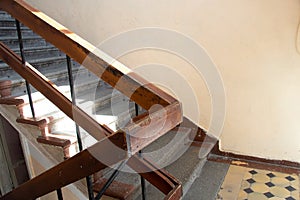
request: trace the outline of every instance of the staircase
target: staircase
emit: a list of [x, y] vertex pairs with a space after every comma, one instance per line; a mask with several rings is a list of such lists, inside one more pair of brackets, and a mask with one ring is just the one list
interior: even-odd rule
[[[15, 117], [14, 126], [20, 127], [19, 130], [25, 127], [34, 127], [40, 134], [33, 133], [32, 137], [36, 139], [42, 152], [48, 151], [59, 162], [69, 158], [78, 153], [78, 146], [76, 136], [76, 128], [74, 122], [41, 94], [32, 87], [32, 96], [37, 119], [32, 118], [31, 112], [24, 80], [2, 61], [0, 61], [0, 89], [2, 110], [11, 111], [11, 118]], [[200, 148], [210, 148], [210, 145], [215, 143], [216, 139], [208, 136], [185, 117], [183, 123], [143, 149], [141, 155], [157, 165], [164, 168], [173, 175], [179, 179], [183, 187], [183, 196], [187, 193], [193, 182], [199, 175], [206, 160], [206, 155], [199, 157]], [[109, 129], [116, 131], [128, 123], [136, 112], [134, 103], [125, 96], [89, 72], [74, 61], [72, 61], [72, 72], [75, 85], [76, 102], [81, 109], [86, 111], [101, 124], [105, 124]], [[66, 97], [71, 98], [68, 75], [66, 55], [37, 35], [25, 26], [21, 25], [26, 62], [31, 63], [39, 71], [56, 84]], [[140, 176], [125, 166], [124, 171], [120, 173], [105, 194], [117, 199], [141, 199], [141, 193]], [[16, 28], [14, 19], [4, 11], [0, 11], [0, 40], [16, 53], [20, 54]], [[112, 169], [108, 168], [94, 174], [94, 188], [95, 192], [99, 191], [112, 173]], [[163, 194], [150, 184], [146, 183], [146, 196], [150, 199], [163, 199]], [[82, 129], [81, 134], [84, 147], [89, 147], [98, 141]], [[139, 108], [140, 113], [145, 111]], [[206, 137], [206, 143], [202, 143]]]

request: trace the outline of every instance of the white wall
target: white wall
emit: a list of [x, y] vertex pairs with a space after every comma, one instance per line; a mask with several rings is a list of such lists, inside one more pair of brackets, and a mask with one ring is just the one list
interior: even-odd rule
[[[205, 47], [220, 71], [226, 90], [226, 119], [221, 137], [221, 149], [230, 152], [273, 159], [280, 159], [300, 162], [300, 69], [300, 55], [296, 50], [297, 27], [300, 19], [300, 0], [195, 0], [189, 1], [169, 0], [161, 1], [155, 0], [151, 1], [141, 0], [120, 1], [114, 0], [107, 1], [91, 0], [87, 1], [73, 0], [47, 0], [26, 0], [31, 4], [43, 11], [86, 39], [96, 45], [115, 34], [139, 27], [160, 27], [175, 30], [187, 35]], [[189, 73], [184, 70], [185, 63], [171, 56], [155, 52], [145, 51], [138, 53], [134, 53], [124, 56], [120, 60], [133, 68], [153, 60], [169, 65], [184, 73]], [[201, 78], [195, 79], [191, 77], [193, 84], [198, 85], [195, 89], [197, 97], [201, 99], [199, 106], [201, 113], [199, 124], [208, 129], [211, 110], [209, 95]], [[184, 112], [188, 112], [186, 103]]]

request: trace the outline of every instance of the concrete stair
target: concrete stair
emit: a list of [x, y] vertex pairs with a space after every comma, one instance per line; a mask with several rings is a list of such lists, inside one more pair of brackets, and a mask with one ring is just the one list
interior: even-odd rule
[[[200, 145], [194, 146], [192, 145], [193, 141], [190, 136], [194, 134], [192, 129], [187, 127], [180, 127], [179, 129], [175, 129], [169, 132], [145, 148], [143, 150], [141, 156], [154, 163], [155, 163], [158, 168], [162, 168], [166, 170], [179, 180], [182, 184], [183, 188], [183, 199], [189, 192], [189, 190], [198, 186], [193, 186], [194, 182], [198, 179], [202, 171], [202, 169], [207, 160], [205, 156], [200, 158], [200, 149], [206, 147]], [[135, 188], [132, 193], [128, 198], [138, 200], [142, 199], [141, 192], [141, 187], [140, 176], [126, 165], [125, 167], [115, 180], [121, 182], [131, 185]], [[146, 181], [146, 193], [147, 199], [164, 199], [164, 194]], [[108, 169], [103, 172], [105, 179], [109, 178], [113, 171], [113, 169]]]
[[[10, 94], [6, 96], [1, 96], [0, 102], [7, 105], [16, 105], [19, 110], [20, 119], [28, 119], [28, 124], [39, 126], [42, 132], [46, 126], [48, 133], [38, 137], [38, 141], [44, 145], [54, 145], [62, 148], [65, 157], [72, 156], [72, 153], [68, 149], [72, 147], [76, 154], [77, 146], [75, 128], [74, 122], [70, 119], [42, 95], [33, 89], [33, 99], [36, 112], [37, 120], [30, 119], [31, 115], [24, 80], [12, 70], [4, 63], [0, 60], [0, 82], [6, 80], [11, 80], [10, 89]], [[183, 124], [168, 133], [148, 146], [143, 151], [142, 156], [168, 171], [182, 182], [184, 196], [201, 172], [202, 167], [206, 161], [206, 155], [199, 156], [199, 151], [207, 147], [201, 140], [200, 145], [192, 146], [193, 140], [198, 130], [190, 121], [186, 119]], [[112, 87], [101, 81], [78, 64], [73, 61], [73, 77], [75, 81], [76, 100], [79, 107], [93, 116], [99, 123], [104, 124], [115, 131], [127, 124], [134, 114], [134, 103], [120, 93], [114, 91]], [[67, 98], [71, 98], [68, 80], [66, 59], [65, 54], [61, 52], [38, 36], [26, 27], [22, 25], [23, 40], [25, 49], [25, 54], [27, 61], [57, 85]], [[118, 184], [111, 187], [123, 187], [131, 191], [125, 194], [123, 190], [119, 190], [118, 196], [113, 194], [116, 189], [110, 188], [110, 196], [120, 199], [141, 199], [140, 177], [127, 166], [116, 179]], [[0, 10], [0, 40], [6, 44], [17, 53], [20, 54], [16, 33], [15, 20], [4, 12]], [[163, 195], [155, 188], [147, 183], [147, 193], [148, 199], [162, 199]], [[82, 138], [85, 148], [93, 144], [97, 141], [83, 130], [81, 130]], [[96, 190], [103, 182], [98, 181], [109, 177], [113, 170], [109, 168], [101, 172], [101, 178], [95, 179]], [[18, 96], [17, 100], [11, 96]], [[27, 120], [19, 120], [23, 123]], [[50, 119], [46, 122], [42, 120]], [[212, 138], [211, 142], [216, 140]]]

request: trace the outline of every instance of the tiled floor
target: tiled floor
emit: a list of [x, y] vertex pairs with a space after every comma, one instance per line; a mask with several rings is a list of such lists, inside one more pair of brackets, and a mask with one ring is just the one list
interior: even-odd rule
[[299, 200], [299, 179], [298, 175], [294, 174], [288, 174], [257, 169], [243, 167], [231, 165], [227, 173], [224, 181], [218, 194], [217, 200]]

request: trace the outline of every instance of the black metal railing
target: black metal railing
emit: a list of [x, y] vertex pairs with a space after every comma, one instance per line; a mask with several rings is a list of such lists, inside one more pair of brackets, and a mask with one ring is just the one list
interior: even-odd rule
[[[68, 76], [69, 83], [71, 96], [72, 104], [76, 106], [76, 96], [75, 92], [73, 76], [72, 69], [72, 61], [70, 57], [66, 55], [67, 64]], [[92, 181], [92, 177], [91, 176], [87, 176], [89, 177], [86, 177], [86, 181], [88, 192], [89, 200], [94, 200], [93, 187]], [[76, 134], [79, 151], [81, 151], [83, 150], [83, 146], [82, 142], [80, 129], [78, 125], [78, 124], [75, 123]]]
[[[105, 192], [113, 182], [119, 174], [120, 170], [126, 165], [126, 161], [123, 161], [113, 172], [104, 185], [96, 195], [94, 195], [92, 179], [91, 175], [86, 177], [86, 181], [88, 193], [89, 200], [99, 200], [103, 196]], [[72, 65], [72, 61], [70, 57], [66, 55], [67, 67], [67, 73], [70, 90], [72, 104], [76, 107], [76, 97], [74, 85]], [[21, 28], [19, 20], [15, 20], [17, 31], [18, 40], [20, 52], [22, 60], [25, 68], [26, 66], [26, 61], [23, 42]], [[36, 117], [33, 100], [32, 95], [31, 87], [27, 80], [25, 80], [26, 87], [26, 91], [28, 96], [30, 107], [32, 117], [35, 121]], [[83, 146], [79, 124], [75, 123], [76, 135], [79, 152], [83, 150]], [[140, 175], [141, 182], [142, 196], [142, 200], [146, 200], [146, 188], [145, 179]], [[62, 188], [56, 190], [58, 200], [63, 200]], [[135, 116], [139, 116], [139, 106], [135, 102]], [[142, 151], [140, 151], [138, 156], [142, 157]]]
[[[20, 52], [22, 60], [24, 67], [26, 67], [25, 62], [26, 64], [26, 60], [24, 51], [24, 47], [23, 42], [21, 29], [20, 22], [17, 20], [15, 20], [17, 30], [17, 34], [18, 38]], [[27, 94], [28, 96], [30, 106], [32, 117], [34, 120], [35, 118], [35, 112], [32, 97], [31, 89], [30, 85], [26, 79], [25, 81]]]

